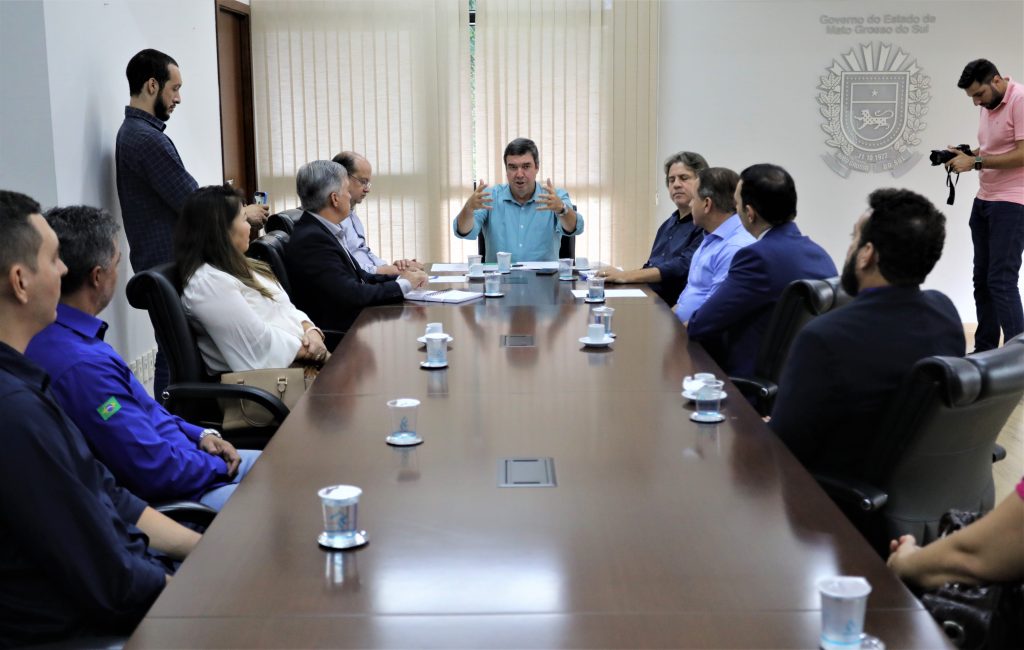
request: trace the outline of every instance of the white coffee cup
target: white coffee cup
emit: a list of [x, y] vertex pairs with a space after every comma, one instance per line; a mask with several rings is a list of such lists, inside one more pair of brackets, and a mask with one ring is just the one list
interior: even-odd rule
[[[483, 277], [483, 265], [480, 261], [469, 264], [469, 275], [472, 277]], [[478, 258], [481, 256], [474, 256]]]
[[690, 392], [695, 392], [703, 386], [706, 382], [715, 381], [717, 377], [712, 373], [696, 373], [695, 375], [684, 377], [682, 386], [683, 390]]
[[575, 265], [578, 270], [586, 270], [590, 268], [589, 260], [585, 257], [577, 257], [575, 261]]
[[479, 264], [483, 262], [483, 257], [478, 254], [472, 254], [468, 256], [468, 266], [471, 267], [475, 264]]
[[443, 324], [439, 322], [426, 323], [425, 336], [436, 333], [443, 333]]
[[605, 328], [603, 323], [592, 323], [588, 325], [588, 339], [592, 342], [599, 342], [605, 340]]
[[511, 273], [511, 252], [499, 252], [496, 254], [497, 264], [497, 269], [499, 273]]

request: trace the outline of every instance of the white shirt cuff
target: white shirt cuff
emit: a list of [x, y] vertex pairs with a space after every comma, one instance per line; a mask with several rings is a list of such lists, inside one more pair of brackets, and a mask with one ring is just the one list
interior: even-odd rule
[[412, 286], [410, 281], [404, 278], [398, 278], [396, 281], [399, 285], [402, 291], [403, 296], [407, 294], [412, 290]]

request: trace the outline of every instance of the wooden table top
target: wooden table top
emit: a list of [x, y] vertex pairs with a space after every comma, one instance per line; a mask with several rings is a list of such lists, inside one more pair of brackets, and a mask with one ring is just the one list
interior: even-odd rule
[[[576, 339], [584, 335], [590, 306], [568, 295], [571, 283], [515, 272], [505, 298], [456, 305], [414, 304], [367, 309], [133, 636], [128, 647], [815, 647], [821, 625], [816, 580], [836, 574], [865, 576], [872, 586], [866, 629], [893, 647], [950, 647], [936, 625], [730, 384], [720, 425], [696, 424], [687, 419], [693, 408], [679, 395], [682, 376], [701, 371], [721, 372], [657, 297], [610, 299], [618, 338], [609, 351], [584, 350]], [[317, 489], [339, 482], [363, 487], [358, 518], [371, 543], [353, 552], [324, 552], [315, 541], [323, 525]], [[498, 488], [498, 460], [509, 457], [553, 457], [557, 488]], [[426, 443], [406, 450], [387, 446], [387, 400], [397, 397], [421, 399], [418, 428]], [[425, 353], [415, 340], [435, 320], [451, 335], [448, 370], [420, 370]], [[535, 348], [499, 347], [502, 334], [535, 336]]]

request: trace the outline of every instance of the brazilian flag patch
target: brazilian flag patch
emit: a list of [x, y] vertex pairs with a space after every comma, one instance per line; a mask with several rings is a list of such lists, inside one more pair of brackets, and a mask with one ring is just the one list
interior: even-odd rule
[[115, 397], [111, 396], [108, 400], [98, 407], [97, 410], [103, 420], [106, 421], [121, 409], [121, 406]]

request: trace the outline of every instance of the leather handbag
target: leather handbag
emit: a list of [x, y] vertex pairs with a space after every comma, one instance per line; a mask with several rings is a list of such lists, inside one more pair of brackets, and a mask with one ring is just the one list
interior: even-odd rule
[[[265, 369], [226, 373], [221, 376], [221, 383], [243, 385], [260, 388], [276, 396], [291, 410], [313, 379], [306, 376], [305, 368], [300, 367], [289, 368]], [[224, 415], [222, 430], [227, 431], [257, 427], [264, 427], [272, 425], [276, 418], [265, 408], [246, 399], [225, 399], [220, 400]]]
[[[973, 586], [956, 583], [947, 583], [935, 591], [923, 594], [921, 599], [924, 606], [940, 625], [956, 647], [966, 650], [990, 650], [1024, 647], [1024, 585], [1017, 583], [1000, 583]], [[940, 537], [956, 531], [981, 517], [979, 513], [949, 511], [940, 519], [939, 529]]]

